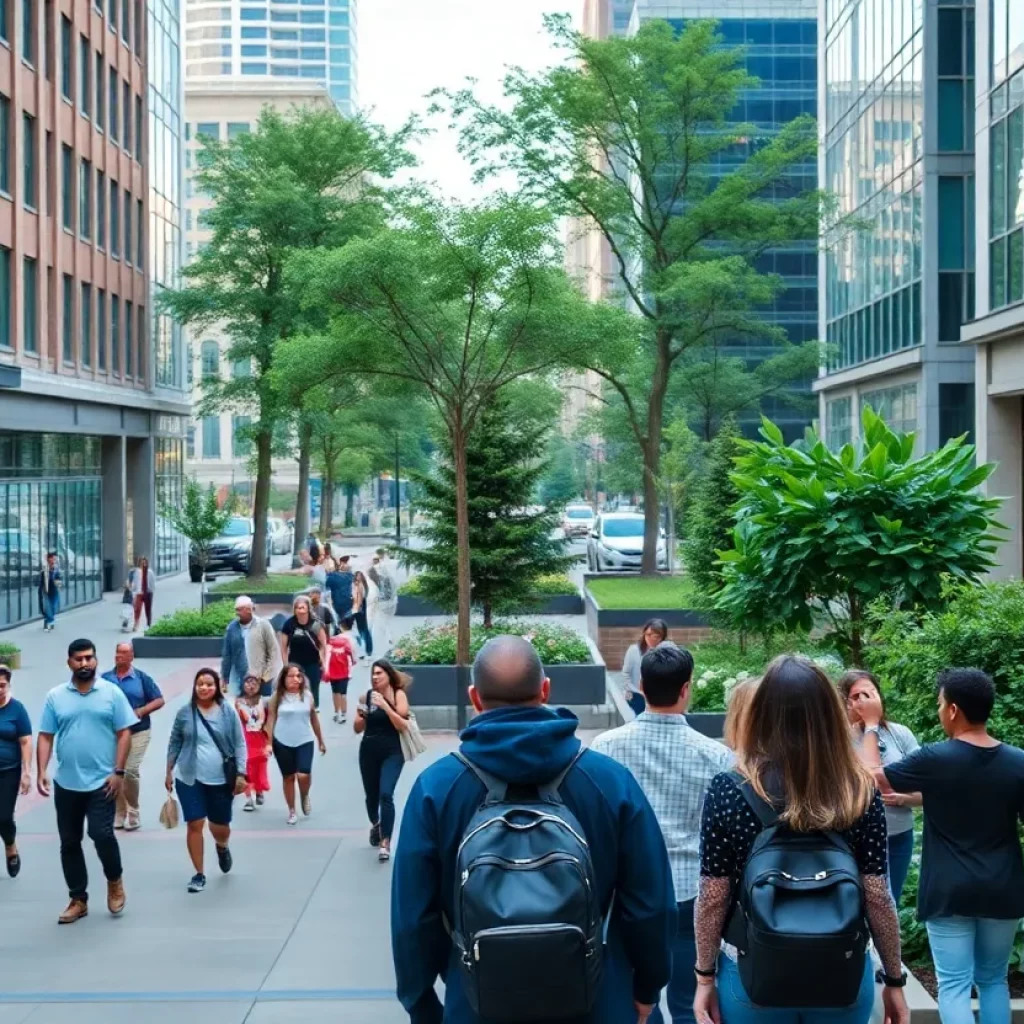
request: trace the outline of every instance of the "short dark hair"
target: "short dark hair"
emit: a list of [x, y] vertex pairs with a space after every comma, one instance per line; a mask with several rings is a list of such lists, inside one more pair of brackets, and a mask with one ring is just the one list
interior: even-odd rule
[[670, 707], [678, 702], [685, 687], [691, 681], [694, 668], [694, 659], [687, 649], [671, 644], [663, 643], [647, 651], [641, 661], [641, 683], [644, 695], [648, 703], [655, 707]]
[[77, 639], [71, 642], [68, 647], [68, 658], [80, 653], [91, 650], [95, 653], [95, 644], [90, 640], [82, 638], [83, 639]]
[[979, 669], [954, 667], [939, 672], [937, 679], [938, 691], [943, 694], [947, 703], [956, 705], [969, 723], [981, 725], [988, 721], [994, 705], [996, 693], [994, 684], [990, 676]]
[[46, 557], [48, 558], [52, 557], [56, 558], [57, 556], [57, 552], [55, 551], [48, 551]]
[[354, 627], [355, 620], [354, 615], [349, 614], [342, 617], [340, 621], [341, 626], [346, 630], [350, 630]]
[[472, 670], [473, 684], [483, 704], [493, 706], [523, 704], [535, 701], [540, 695], [545, 676], [543, 666], [536, 650], [531, 643], [521, 636], [499, 635], [487, 641], [476, 656]]
[[0, 663], [0, 676], [6, 677], [10, 681], [12, 677], [12, 672], [10, 668], [7, 664]]

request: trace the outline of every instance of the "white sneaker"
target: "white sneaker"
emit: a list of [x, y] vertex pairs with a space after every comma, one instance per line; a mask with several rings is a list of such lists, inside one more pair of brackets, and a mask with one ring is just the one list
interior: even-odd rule
[[347, 714], [340, 714], [338, 717], [338, 723], [342, 725], [346, 724], [347, 720]]
[[251, 812], [255, 811], [255, 805], [254, 801], [251, 796], [245, 802], [243, 809], [245, 811]]
[[297, 816], [294, 810], [289, 812], [287, 819], [287, 823], [290, 827], [296, 825], [297, 821]]

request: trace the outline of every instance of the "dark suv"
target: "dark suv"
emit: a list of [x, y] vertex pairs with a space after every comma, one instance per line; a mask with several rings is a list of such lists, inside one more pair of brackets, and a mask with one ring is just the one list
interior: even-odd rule
[[[250, 519], [243, 517], [231, 517], [221, 535], [210, 543], [206, 572], [208, 576], [216, 573], [229, 572], [247, 573], [249, 568], [254, 537], [254, 525]], [[193, 582], [200, 582], [202, 575], [202, 568], [198, 560], [197, 551], [193, 545], [189, 554], [189, 569], [190, 577]], [[266, 559], [269, 567], [272, 539], [268, 528], [266, 540]]]

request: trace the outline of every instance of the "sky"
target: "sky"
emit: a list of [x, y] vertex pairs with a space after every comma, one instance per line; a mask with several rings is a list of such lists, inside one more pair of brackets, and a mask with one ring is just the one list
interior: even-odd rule
[[[388, 129], [397, 129], [413, 111], [424, 115], [430, 104], [425, 95], [436, 87], [460, 88], [468, 77], [478, 79], [478, 94], [490, 102], [499, 101], [505, 67], [517, 65], [538, 71], [554, 62], [555, 55], [544, 34], [542, 20], [546, 13], [568, 13], [579, 21], [584, 0], [359, 0], [358, 90], [360, 107]], [[465, 201], [478, 197], [495, 186], [479, 188], [471, 182], [471, 173], [457, 151], [458, 134], [449, 130], [444, 116], [435, 116], [424, 122], [436, 132], [418, 145], [420, 165], [416, 176], [436, 183], [446, 196]]]

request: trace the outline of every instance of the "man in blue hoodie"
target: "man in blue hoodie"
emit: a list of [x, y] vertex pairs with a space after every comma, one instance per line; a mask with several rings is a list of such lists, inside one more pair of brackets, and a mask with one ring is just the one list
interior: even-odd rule
[[[648, 1018], [671, 976], [671, 951], [676, 929], [676, 904], [670, 866], [663, 836], [652, 809], [636, 781], [625, 767], [601, 754], [588, 750], [568, 772], [559, 794], [582, 826], [591, 851], [601, 913], [611, 913], [612, 944], [632, 970], [605, 970], [595, 1008], [586, 1019], [572, 1024], [615, 1024]], [[456, 854], [467, 825], [487, 794], [477, 776], [454, 756], [446, 756], [426, 769], [418, 778], [406, 805], [394, 863], [392, 898], [392, 940], [398, 996], [414, 1024], [481, 1024], [468, 1002], [446, 923], [453, 920]], [[512, 785], [529, 786], [551, 781], [574, 760], [582, 744], [575, 734], [578, 720], [568, 710], [545, 707], [551, 687], [533, 646], [520, 637], [504, 636], [489, 640], [475, 660], [470, 698], [479, 715], [461, 734], [461, 752], [481, 769]], [[446, 982], [444, 1006], [433, 988], [438, 977]], [[617, 980], [632, 975], [632, 992]]]

